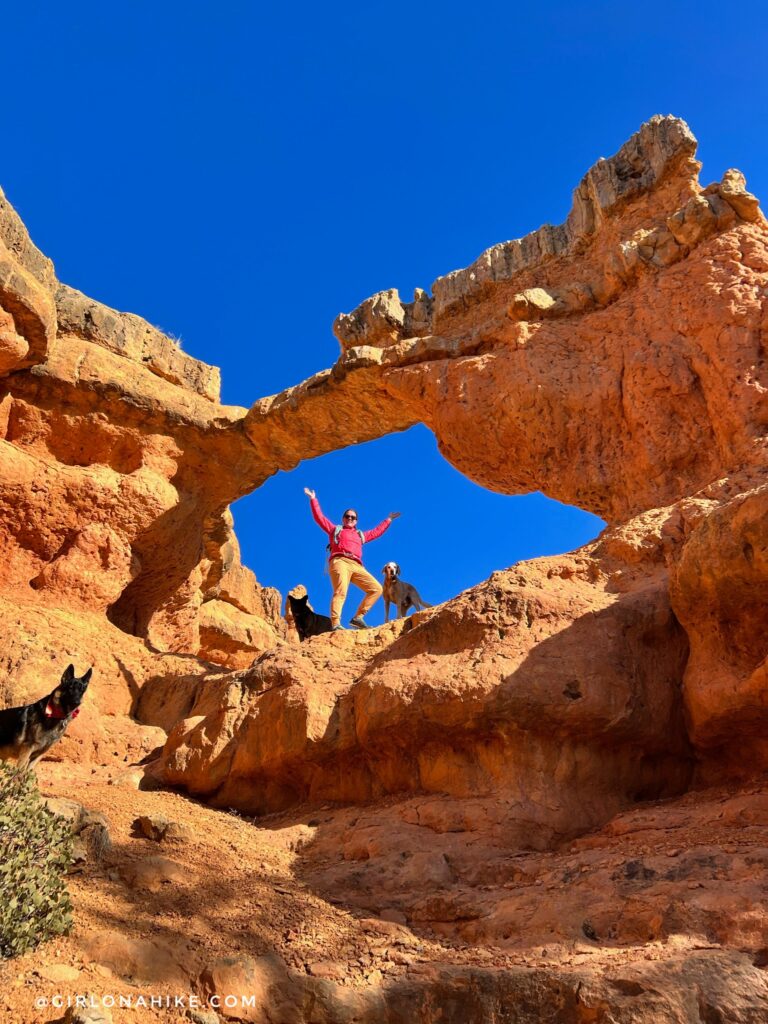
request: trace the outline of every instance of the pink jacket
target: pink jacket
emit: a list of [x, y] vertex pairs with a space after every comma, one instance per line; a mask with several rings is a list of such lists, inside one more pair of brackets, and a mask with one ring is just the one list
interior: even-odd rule
[[[311, 509], [314, 520], [328, 535], [330, 544], [329, 560], [335, 557], [346, 557], [362, 564], [362, 543], [356, 527], [342, 527], [336, 543], [334, 537], [337, 526], [324, 515], [317, 498], [312, 498], [311, 503]], [[381, 536], [391, 525], [392, 520], [388, 518], [372, 529], [363, 532], [365, 543], [374, 540]]]

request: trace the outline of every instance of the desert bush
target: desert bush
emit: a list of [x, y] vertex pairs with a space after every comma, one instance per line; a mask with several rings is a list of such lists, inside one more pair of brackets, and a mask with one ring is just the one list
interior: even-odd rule
[[29, 771], [19, 771], [0, 761], [0, 958], [14, 957], [33, 948], [46, 938], [67, 932], [71, 925], [71, 903], [63, 877], [72, 859], [72, 826], [64, 819], [52, 813], [44, 804], [38, 790], [34, 774]]

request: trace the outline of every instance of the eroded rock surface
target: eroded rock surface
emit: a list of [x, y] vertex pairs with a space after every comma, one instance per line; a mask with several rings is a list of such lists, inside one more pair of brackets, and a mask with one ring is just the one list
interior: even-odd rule
[[[394, 289], [377, 294], [335, 322], [343, 354], [333, 369], [252, 407], [244, 427], [263, 457], [297, 462], [306, 437], [311, 455], [419, 422], [431, 427], [446, 458], [481, 485], [510, 494], [536, 490], [587, 509], [616, 524], [641, 511], [666, 505], [748, 465], [765, 470], [765, 287], [768, 259], [766, 222], [738, 171], [728, 171], [721, 182], [700, 186], [693, 138], [685, 123], [674, 118], [652, 118], [615, 156], [592, 167], [574, 193], [574, 207], [564, 226], [545, 226], [525, 238], [493, 246], [468, 268], [435, 280], [430, 299], [419, 289], [413, 303], [402, 302]], [[336, 402], [343, 413], [335, 424], [332, 411]], [[311, 437], [310, 424], [319, 422], [324, 428]]]
[[[291, 1012], [297, 1021], [496, 1020], [502, 1006], [515, 1006], [515, 1020], [761, 1022], [767, 1018], [765, 898], [768, 864], [765, 620], [768, 597], [766, 445], [768, 226], [739, 171], [702, 187], [693, 137], [683, 121], [653, 118], [612, 158], [599, 161], [580, 182], [567, 222], [497, 245], [404, 303], [392, 288], [376, 294], [334, 324], [343, 350], [335, 366], [247, 410], [219, 405], [218, 375], [141, 318], [107, 308], [61, 283], [0, 193], [0, 623], [6, 667], [0, 686], [3, 707], [42, 696], [68, 661], [98, 666], [81, 714], [51, 754], [66, 770], [53, 778], [62, 797], [74, 770], [131, 822], [140, 814], [194, 806], [150, 789], [169, 785], [221, 808], [268, 816], [257, 827], [205, 807], [170, 862], [144, 864], [116, 838], [114, 878], [134, 894], [97, 893], [96, 904], [117, 899], [126, 936], [101, 925], [89, 900], [99, 875], [80, 893], [90, 927], [68, 950], [77, 964], [85, 953], [124, 981], [143, 977], [207, 991], [222, 977], [260, 991], [259, 1015]], [[504, 568], [443, 605], [365, 633], [324, 635], [300, 644], [281, 616], [281, 598], [242, 566], [228, 505], [281, 468], [419, 422], [429, 425], [449, 461], [482, 485], [511, 494], [538, 489], [604, 516], [609, 528], [581, 551]], [[188, 871], [200, 882], [220, 862], [204, 914], [189, 894]], [[135, 909], [147, 889], [164, 919], [162, 934]], [[178, 939], [178, 920], [206, 920], [198, 945]], [[247, 911], [242, 921], [227, 903], [233, 878]], [[193, 828], [220, 829], [213, 846], [200, 847]]]
[[688, 649], [686, 638], [670, 611], [665, 576], [618, 591], [586, 554], [580, 557], [540, 560], [500, 572], [447, 605], [368, 633], [325, 636], [263, 654], [247, 671], [204, 684], [186, 719], [175, 726], [164, 752], [165, 778], [223, 805], [261, 813], [308, 799], [367, 800], [402, 791], [447, 793], [459, 799], [500, 798], [514, 841], [547, 845], [554, 837], [577, 833], [609, 816], [627, 799], [680, 791], [690, 779], [692, 759], [682, 715], [681, 682]]
[[161, 651], [185, 653], [232, 667], [241, 667], [284, 635], [279, 595], [259, 587], [252, 572], [241, 565], [228, 504], [261, 480], [259, 464], [240, 427], [246, 411], [219, 405], [219, 372], [180, 351], [178, 344], [135, 315], [118, 313], [57, 282], [52, 264], [34, 247], [17, 215], [0, 193], [0, 373], [5, 373], [0, 415], [0, 537], [3, 593], [50, 608], [77, 608], [106, 617], [120, 629]]

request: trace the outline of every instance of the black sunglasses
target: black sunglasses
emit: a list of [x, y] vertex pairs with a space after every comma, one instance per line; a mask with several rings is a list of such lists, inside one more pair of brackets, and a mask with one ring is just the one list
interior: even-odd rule
[[357, 516], [355, 515], [344, 514], [343, 519], [348, 519], [357, 520]]

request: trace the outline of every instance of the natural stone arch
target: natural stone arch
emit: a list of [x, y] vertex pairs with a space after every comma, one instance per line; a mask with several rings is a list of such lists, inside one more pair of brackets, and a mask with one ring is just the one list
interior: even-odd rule
[[[763, 293], [768, 263], [765, 220], [738, 172], [728, 171], [719, 184], [699, 186], [694, 139], [684, 121], [657, 117], [641, 128], [612, 159], [599, 161], [579, 184], [567, 223], [492, 247], [466, 269], [448, 274], [404, 304], [395, 291], [381, 292], [335, 323], [343, 354], [332, 368], [247, 410], [219, 404], [217, 371], [186, 355], [139, 317], [110, 310], [57, 282], [51, 264], [34, 248], [14, 211], [0, 199], [0, 235], [8, 265], [0, 283], [11, 355], [29, 351], [6, 380], [1, 421], [7, 446], [6, 475], [0, 482], [7, 506], [5, 572], [9, 583], [53, 602], [63, 599], [57, 588], [84, 564], [112, 572], [111, 584], [99, 595], [81, 587], [80, 599], [101, 612], [106, 594], [121, 591], [110, 606], [113, 619], [162, 650], [220, 657], [201, 640], [206, 615], [212, 632], [231, 628], [268, 643], [281, 635], [274, 594], [268, 598], [240, 562], [227, 510], [230, 503], [301, 460], [421, 422], [432, 430], [445, 457], [475, 482], [502, 493], [541, 492], [600, 515], [614, 527], [604, 547], [634, 557], [647, 546], [627, 518], [687, 498], [717, 500], [763, 478], [765, 424]], [[107, 519], [111, 535], [97, 533]]]
[[307, 457], [422, 422], [435, 432], [443, 455], [478, 484], [510, 494], [537, 490], [616, 522], [695, 492], [736, 467], [762, 463], [763, 406], [761, 297], [766, 265], [765, 221], [739, 172], [728, 171], [720, 184], [699, 186], [694, 137], [682, 120], [654, 117], [613, 157], [593, 166], [574, 193], [574, 207], [564, 226], [546, 226], [523, 239], [494, 246], [469, 267], [434, 282], [431, 299], [418, 289], [414, 303], [402, 303], [395, 290], [378, 293], [334, 325], [344, 352], [334, 367], [278, 395], [256, 402], [243, 427], [265, 464], [284, 469]]

